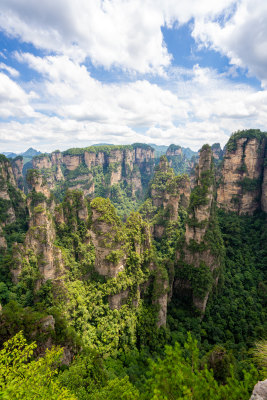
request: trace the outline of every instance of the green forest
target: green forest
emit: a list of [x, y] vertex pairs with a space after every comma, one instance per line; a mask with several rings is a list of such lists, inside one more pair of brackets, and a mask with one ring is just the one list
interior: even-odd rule
[[[118, 183], [109, 188], [103, 186], [103, 168], [96, 176], [96, 190], [94, 196], [86, 196], [82, 190], [65, 187], [63, 195], [49, 190], [45, 176], [37, 169], [27, 170], [27, 194], [19, 190], [12, 175], [11, 163], [3, 155], [0, 159], [0, 190], [6, 194], [0, 198], [0, 399], [152, 400], [248, 400], [256, 383], [267, 378], [267, 220], [264, 205], [266, 158], [259, 158], [257, 184], [251, 184], [248, 156], [239, 158], [246, 168], [233, 170], [237, 177], [232, 200], [222, 206], [220, 190], [228, 190], [227, 176], [224, 172], [224, 162], [214, 162], [212, 148], [205, 144], [192, 168], [182, 155], [159, 158], [149, 180], [146, 173], [142, 179], [143, 193], [133, 197], [129, 185]], [[256, 130], [236, 132], [228, 142], [225, 157], [232, 158], [240, 140], [246, 139], [243, 149], [251, 139], [259, 142], [257, 155], [266, 154], [267, 134]], [[242, 213], [243, 198], [256, 209], [248, 213]], [[236, 197], [241, 205], [238, 212], [230, 211]], [[71, 149], [66, 155], [81, 155], [84, 149]], [[89, 150], [96, 152], [107, 149], [99, 146]], [[77, 176], [84, 174], [80, 167]], [[173, 145], [173, 151], [181, 147]], [[138, 144], [128, 147], [135, 149]]]

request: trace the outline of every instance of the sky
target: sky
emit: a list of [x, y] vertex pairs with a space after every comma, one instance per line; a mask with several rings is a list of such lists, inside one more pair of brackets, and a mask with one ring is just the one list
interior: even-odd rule
[[31, 146], [43, 152], [57, 149], [64, 150], [71, 147], [83, 147], [98, 143], [126, 144], [138, 142], [166, 145], [174, 143], [197, 151], [203, 144], [219, 142], [224, 146], [232, 132], [242, 129], [256, 128], [266, 131], [267, 120], [267, 0], [261, 0], [74, 0], [0, 0], [0, 151], [22, 152]]

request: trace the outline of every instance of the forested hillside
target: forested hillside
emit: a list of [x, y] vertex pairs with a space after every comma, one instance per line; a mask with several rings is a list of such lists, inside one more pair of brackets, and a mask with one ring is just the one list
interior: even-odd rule
[[151, 146], [140, 144], [125, 146], [100, 146], [41, 155], [34, 158], [25, 179], [21, 159], [9, 160], [1, 154], [0, 163], [0, 313], [0, 392], [3, 399], [156, 400], [188, 399], [201, 400], [248, 400], [257, 381], [267, 378], [265, 359], [260, 357], [255, 345], [267, 339], [267, 218], [267, 134], [254, 129], [233, 133], [223, 154], [219, 144], [203, 146], [197, 157], [189, 158], [180, 147], [172, 144], [156, 163]]

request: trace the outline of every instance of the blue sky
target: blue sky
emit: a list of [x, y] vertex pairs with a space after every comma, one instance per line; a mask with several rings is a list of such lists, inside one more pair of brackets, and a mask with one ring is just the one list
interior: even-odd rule
[[189, 0], [185, 3], [172, 0], [69, 0], [46, 0], [43, 5], [33, 0], [2, 0], [0, 8], [0, 151], [20, 152], [31, 146], [43, 151], [88, 145], [101, 142], [119, 144], [138, 142], [165, 144], [175, 143], [197, 150], [202, 144], [218, 142], [224, 145], [233, 131], [256, 127], [266, 131], [267, 119], [267, 3], [259, 0]]

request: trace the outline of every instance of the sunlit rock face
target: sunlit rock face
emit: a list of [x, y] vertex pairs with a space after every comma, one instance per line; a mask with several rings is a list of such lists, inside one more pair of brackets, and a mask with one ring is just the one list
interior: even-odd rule
[[267, 139], [266, 134], [262, 133], [256, 137], [252, 137], [244, 131], [243, 135], [235, 136], [228, 142], [227, 149], [224, 157], [219, 186], [217, 190], [217, 200], [218, 206], [228, 211], [233, 211], [239, 214], [247, 214], [251, 215], [257, 210], [261, 209], [266, 212], [266, 189], [267, 185], [266, 168], [266, 149]]
[[[218, 272], [222, 263], [222, 241], [216, 218], [215, 207], [215, 184], [213, 160], [211, 148], [206, 144], [200, 151], [199, 163], [196, 167], [195, 176], [195, 185], [191, 194], [184, 241], [181, 245], [176, 255], [177, 263], [177, 276], [174, 283], [174, 295], [181, 297], [185, 296], [189, 298], [197, 309], [203, 314], [205, 310], [209, 294], [213, 286], [217, 284], [218, 278]], [[204, 282], [201, 282], [200, 275], [205, 276]]]

